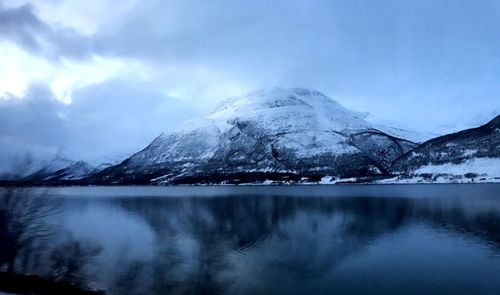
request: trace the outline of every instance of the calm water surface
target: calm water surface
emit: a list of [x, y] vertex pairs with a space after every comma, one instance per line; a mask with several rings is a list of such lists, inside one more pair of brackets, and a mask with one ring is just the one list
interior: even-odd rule
[[386, 185], [378, 186], [227, 187], [121, 187], [67, 188], [50, 190], [50, 200], [59, 208], [50, 220], [57, 234], [44, 248], [45, 253], [53, 253], [58, 249], [67, 254], [79, 257], [76, 277], [85, 285], [106, 290], [110, 294], [400, 294], [500, 294], [500, 185]]

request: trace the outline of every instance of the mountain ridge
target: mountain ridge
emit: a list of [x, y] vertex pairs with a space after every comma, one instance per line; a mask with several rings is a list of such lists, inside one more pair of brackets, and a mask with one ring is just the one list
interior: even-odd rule
[[[500, 173], [485, 163], [484, 158], [500, 159], [499, 116], [482, 126], [434, 138], [418, 144], [408, 139], [400, 138], [399, 134], [415, 134], [402, 129], [394, 134], [383, 132], [394, 128], [368, 122], [366, 113], [349, 110], [336, 101], [318, 91], [301, 88], [273, 88], [223, 100], [205, 117], [189, 120], [180, 124], [170, 132], [162, 132], [146, 147], [114, 165], [103, 165], [96, 168], [82, 161], [73, 161], [66, 166], [26, 178], [27, 182], [45, 184], [198, 184], [285, 183], [332, 183], [346, 178], [356, 182], [371, 182], [383, 179], [395, 182], [408, 181], [424, 177], [426, 181], [438, 181], [437, 176], [448, 175], [445, 181], [463, 181], [463, 175], [453, 175], [458, 171], [466, 171], [470, 165], [478, 165], [500, 177]], [[460, 164], [465, 167], [458, 169], [450, 164]], [[446, 150], [456, 150], [444, 157]], [[487, 181], [496, 181], [495, 177], [487, 177]], [[433, 165], [446, 165], [438, 169]], [[473, 148], [481, 150], [471, 153]], [[482, 161], [474, 162], [477, 157]]]
[[[441, 136], [427, 141], [423, 143], [413, 150], [404, 154], [394, 161], [389, 170], [394, 174], [412, 175], [419, 174], [426, 174], [426, 170], [431, 172], [431, 166], [436, 166], [450, 164], [454, 164], [458, 168], [468, 161], [476, 159], [490, 159], [489, 162], [499, 162], [494, 166], [499, 166], [498, 172], [493, 173], [497, 175], [481, 175], [484, 177], [489, 177], [493, 179], [500, 177], [500, 135], [500, 114], [484, 125]], [[452, 177], [456, 176], [453, 171], [448, 171], [451, 167], [447, 167], [447, 169], [442, 168], [439, 174], [448, 174]]]

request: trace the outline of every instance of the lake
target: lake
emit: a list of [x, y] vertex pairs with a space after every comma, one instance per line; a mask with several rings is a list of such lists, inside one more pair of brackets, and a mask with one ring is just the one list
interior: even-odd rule
[[52, 209], [45, 225], [49, 233], [18, 256], [17, 268], [74, 282], [87, 287], [103, 290], [112, 294], [500, 294], [500, 185], [384, 185], [304, 186], [132, 187], [73, 187], [36, 190]]

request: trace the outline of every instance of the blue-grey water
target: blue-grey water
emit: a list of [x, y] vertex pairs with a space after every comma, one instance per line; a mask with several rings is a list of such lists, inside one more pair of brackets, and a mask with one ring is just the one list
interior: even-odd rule
[[78, 264], [73, 273], [65, 279], [78, 280], [82, 286], [103, 290], [112, 294], [500, 294], [500, 185], [471, 185], [290, 186], [218, 187], [80, 187], [51, 189], [44, 192], [57, 209], [49, 218], [53, 234], [38, 251], [32, 250], [27, 264], [40, 273], [57, 273], [58, 261]]

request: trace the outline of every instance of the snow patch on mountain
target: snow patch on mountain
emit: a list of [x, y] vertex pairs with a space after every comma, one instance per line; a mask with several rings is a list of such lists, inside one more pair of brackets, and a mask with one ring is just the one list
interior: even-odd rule
[[484, 158], [471, 158], [459, 163], [428, 164], [420, 167], [411, 173], [406, 175], [400, 175], [396, 177], [377, 181], [377, 183], [496, 183], [500, 183], [500, 158], [494, 158], [486, 157]]
[[474, 174], [482, 176], [487, 176], [491, 178], [500, 177], [500, 158], [473, 158], [465, 161], [459, 164], [449, 163], [438, 165], [429, 165], [423, 166], [415, 170], [413, 174], [423, 174], [427, 173], [434, 174], [446, 174], [458, 176], [462, 176], [468, 174]]

